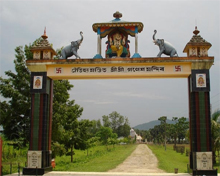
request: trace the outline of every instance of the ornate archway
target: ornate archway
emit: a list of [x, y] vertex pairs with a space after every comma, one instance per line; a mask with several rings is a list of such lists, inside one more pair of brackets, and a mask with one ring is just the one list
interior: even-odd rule
[[[199, 35], [199, 31], [195, 29], [193, 37], [186, 45], [183, 52], [187, 53], [187, 57], [141, 57], [136, 50], [132, 58], [128, 54], [128, 47], [126, 47], [126, 41], [128, 40], [127, 26], [134, 27], [134, 36], [143, 29], [143, 25], [139, 22], [135, 23], [121, 22], [119, 13], [114, 21], [107, 23], [95, 23], [93, 26], [94, 32], [98, 31], [98, 54], [92, 59], [67, 59], [54, 60], [53, 56], [55, 52], [47, 40], [46, 31], [42, 37], [42, 41], [32, 48], [33, 54], [33, 60], [27, 60], [26, 64], [31, 72], [31, 123], [30, 142], [28, 154], [28, 166], [22, 170], [24, 175], [36, 175], [36, 169], [38, 174], [43, 174], [48, 171], [52, 171], [51, 162], [51, 144], [53, 85], [53, 80], [60, 79], [128, 79], [151, 78], [188, 78], [188, 84], [189, 106], [190, 130], [190, 167], [193, 171], [193, 175], [202, 175], [207, 174], [216, 175], [217, 171], [212, 168], [211, 124], [210, 119], [210, 79], [209, 70], [214, 62], [214, 57], [208, 56], [208, 49], [212, 46]], [[102, 30], [104, 36], [108, 36], [108, 41], [106, 44], [115, 46], [107, 48], [106, 55], [106, 59], [101, 57], [100, 40]], [[119, 45], [123, 45], [123, 49], [118, 54], [115, 48], [117, 41], [118, 36]], [[128, 31], [133, 35], [132, 30]]]

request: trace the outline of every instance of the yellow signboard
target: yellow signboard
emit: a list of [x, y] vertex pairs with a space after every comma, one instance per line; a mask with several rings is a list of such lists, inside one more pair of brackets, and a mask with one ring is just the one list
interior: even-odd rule
[[199, 69], [196, 67], [211, 67], [213, 60], [207, 57], [207, 62], [202, 61], [202, 66], [198, 58], [182, 57], [166, 58], [141, 58], [129, 59], [131, 58], [123, 59], [119, 58], [113, 59], [85, 59], [75, 60], [77, 59], [69, 60], [28, 60], [27, 65], [30, 71], [35, 72], [47, 72], [47, 76], [53, 79], [125, 79], [148, 78], [187, 78], [191, 73], [191, 69]]

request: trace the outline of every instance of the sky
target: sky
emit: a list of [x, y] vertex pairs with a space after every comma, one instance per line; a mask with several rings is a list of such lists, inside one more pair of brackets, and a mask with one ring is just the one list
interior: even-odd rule
[[[113, 14], [117, 11], [123, 14], [121, 20], [137, 22], [142, 22], [144, 25], [143, 31], [138, 34], [138, 53], [143, 57], [156, 57], [159, 52], [159, 48], [153, 43], [152, 36], [156, 28], [157, 31], [156, 38], [161, 38], [171, 43], [176, 49], [179, 56], [184, 57], [188, 56], [183, 51], [184, 47], [191, 39], [196, 25], [202, 38], [213, 45], [208, 52], [208, 56], [215, 56], [214, 64], [210, 70], [211, 91], [210, 92], [211, 107], [212, 112], [220, 108], [220, 54], [219, 49], [220, 33], [219, 24], [220, 0], [214, 0], [129, 0], [56, 0], [34, 0], [30, 1], [26, 0], [0, 0], [0, 70], [1, 76], [5, 77], [5, 71], [11, 70], [14, 72], [14, 65], [15, 53], [14, 49], [18, 46], [24, 46], [32, 43], [43, 34], [45, 27], [49, 43], [52, 43], [55, 50], [68, 45], [73, 41], [80, 39], [79, 31], [83, 31], [84, 39], [78, 51], [79, 56], [83, 59], [92, 59], [97, 53], [97, 34], [93, 31], [92, 26], [95, 23], [107, 22], [114, 19]], [[157, 119], [162, 116], [167, 116], [168, 120], [174, 117], [189, 117], [188, 104], [188, 83], [186, 78], [166, 78], [164, 79], [118, 79], [106, 80], [102, 79], [94, 80], [69, 80], [75, 86], [70, 92], [70, 100], [74, 99], [76, 104], [79, 104], [84, 110], [80, 119], [101, 120], [103, 115], [108, 115], [115, 110], [121, 115], [128, 118], [131, 127]], [[132, 57], [135, 50], [135, 38], [130, 36], [130, 52]], [[102, 56], [105, 56], [105, 46], [106, 37], [102, 41]]]

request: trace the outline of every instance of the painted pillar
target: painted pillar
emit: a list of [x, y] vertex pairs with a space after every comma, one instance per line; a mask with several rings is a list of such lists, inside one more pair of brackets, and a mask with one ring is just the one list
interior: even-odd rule
[[99, 27], [97, 33], [98, 39], [98, 43], [97, 41], [98, 45], [97, 47], [98, 49], [97, 53], [101, 55], [101, 40], [100, 33], [100, 29]]
[[53, 80], [47, 77], [47, 72], [32, 72], [31, 75], [31, 118], [30, 141], [28, 153], [28, 157], [27, 161], [28, 167], [23, 169], [23, 175], [30, 175], [43, 174], [47, 171], [52, 171], [51, 162], [51, 142], [52, 120], [52, 114], [53, 92]]
[[97, 30], [97, 54], [92, 58], [97, 59], [98, 59], [102, 58], [101, 53], [101, 38], [100, 33], [101, 35], [101, 31], [100, 26]]
[[138, 28], [139, 27], [135, 26], [135, 53], [138, 53]]
[[138, 52], [138, 28], [139, 27], [135, 26], [135, 52], [133, 56], [131, 57], [134, 58], [141, 58], [140, 54]]
[[[192, 70], [191, 74], [188, 79], [189, 91], [189, 102], [190, 136], [190, 152], [191, 150], [190, 159], [190, 168], [194, 170], [199, 170], [198, 161], [198, 153], [204, 152], [208, 152], [210, 155], [212, 150], [211, 141], [211, 123], [210, 100], [210, 84], [209, 69], [202, 69], [200, 70]], [[213, 161], [208, 161], [211, 162]]]

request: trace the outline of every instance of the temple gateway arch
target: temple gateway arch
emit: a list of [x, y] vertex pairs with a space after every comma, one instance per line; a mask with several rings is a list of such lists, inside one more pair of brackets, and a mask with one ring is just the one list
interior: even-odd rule
[[[187, 53], [187, 57], [142, 57], [138, 52], [138, 33], [142, 32], [144, 25], [140, 22], [127, 22], [121, 20], [122, 14], [117, 12], [112, 15], [116, 18], [111, 21], [104, 23], [94, 23], [92, 27], [97, 34], [97, 54], [92, 59], [53, 59], [56, 54], [47, 39], [46, 31], [42, 36], [42, 40], [32, 47], [33, 56], [33, 60], [27, 60], [26, 64], [31, 73], [31, 85], [30, 89], [31, 95], [31, 125], [29, 147], [27, 158], [27, 166], [23, 170], [23, 175], [42, 175], [47, 172], [52, 170], [51, 163], [51, 136], [52, 128], [53, 94], [53, 80], [70, 79], [123, 79], [156, 78], [188, 78], [188, 90], [189, 110], [190, 132], [190, 158], [189, 156], [190, 167], [193, 171], [193, 175], [217, 175], [217, 170], [213, 170], [211, 137], [210, 104], [210, 79], [209, 70], [214, 62], [214, 56], [208, 56], [208, 51], [211, 46], [211, 44], [203, 39], [199, 34], [197, 28], [193, 31], [193, 35], [190, 41], [186, 45], [182, 52]], [[129, 44], [129, 37], [135, 37], [135, 53], [130, 53]], [[106, 47], [106, 51], [103, 58], [101, 51], [102, 39], [107, 37]]]

